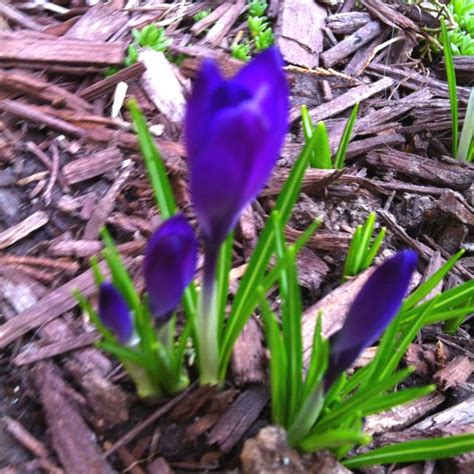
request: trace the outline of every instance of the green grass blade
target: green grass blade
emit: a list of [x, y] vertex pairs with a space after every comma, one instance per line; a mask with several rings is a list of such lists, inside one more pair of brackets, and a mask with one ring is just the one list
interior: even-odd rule
[[473, 143], [474, 135], [474, 88], [471, 88], [471, 90], [461, 133], [459, 143], [458, 153], [455, 158], [466, 161], [469, 159], [469, 150]]
[[371, 437], [368, 435], [359, 431], [346, 430], [342, 429], [335, 429], [333, 430], [329, 430], [322, 432], [317, 432], [306, 437], [298, 443], [298, 447], [304, 451], [309, 452], [314, 452], [319, 450], [352, 444], [364, 445], [371, 441]]
[[356, 120], [359, 107], [359, 103], [356, 103], [352, 110], [349, 118], [345, 126], [334, 160], [334, 167], [337, 169], [343, 169], [345, 165], [345, 159], [348, 147], [351, 137], [354, 125]]
[[382, 229], [374, 240], [369, 250], [368, 250], [362, 263], [360, 269], [362, 271], [368, 268], [373, 262], [380, 248], [386, 234], [386, 227], [382, 227]]
[[374, 212], [371, 212], [364, 223], [362, 228], [359, 245], [355, 256], [354, 263], [354, 268], [357, 274], [362, 270], [362, 263], [366, 254], [367, 254], [375, 223], [376, 216]]
[[429, 385], [429, 386], [404, 389], [398, 392], [385, 394], [363, 405], [359, 408], [363, 417], [382, 412], [393, 408], [393, 407], [405, 404], [422, 397], [436, 390], [436, 385]]
[[347, 256], [345, 262], [343, 272], [343, 280], [347, 280], [351, 276], [353, 276], [357, 274], [355, 263], [357, 255], [360, 250], [360, 244], [362, 232], [362, 226], [358, 225], [355, 231], [351, 240]]
[[[246, 310], [248, 300], [250, 300], [266, 271], [274, 248], [274, 239], [272, 223], [268, 221], [263, 230], [238, 289], [233, 302], [231, 312], [224, 330], [220, 358], [220, 377], [224, 378], [235, 341], [245, 325], [250, 315]], [[277, 199], [275, 209], [279, 211], [282, 223], [286, 223], [292, 211], [300, 190], [303, 177], [308, 165], [311, 150], [314, 144], [315, 137], [313, 136], [310, 142], [306, 144], [294, 166]]]
[[224, 324], [226, 308], [228, 301], [229, 277], [232, 264], [233, 234], [232, 232], [227, 238], [221, 247], [218, 261], [216, 274], [217, 286], [217, 298], [218, 332], [218, 341], [221, 341]]
[[270, 379], [271, 399], [272, 419], [273, 423], [283, 426], [286, 425], [288, 403], [287, 402], [288, 394], [287, 383], [288, 373], [287, 355], [286, 350], [280, 330], [275, 316], [271, 310], [269, 305], [265, 297], [265, 289], [259, 288], [260, 305], [263, 319], [267, 346], [270, 352]]
[[355, 469], [373, 465], [384, 464], [415, 462], [440, 459], [452, 457], [474, 450], [474, 433], [453, 436], [442, 438], [434, 438], [403, 442], [373, 450], [363, 454], [349, 458], [343, 462], [344, 466], [350, 469]]
[[466, 250], [462, 249], [454, 255], [438, 270], [427, 280], [406, 298], [402, 306], [401, 312], [406, 311], [414, 307], [432, 291], [436, 287], [452, 268], [465, 252]]
[[313, 135], [315, 138], [311, 157], [312, 156], [315, 162], [311, 163], [314, 168], [321, 169], [332, 169], [334, 168], [331, 157], [331, 152], [329, 142], [329, 138], [326, 126], [324, 122], [318, 122], [315, 127], [313, 131]]
[[441, 36], [443, 44], [443, 48], [448, 86], [451, 112], [452, 130], [452, 156], [456, 158], [458, 147], [458, 107], [457, 92], [455, 71], [451, 46], [450, 41], [448, 37], [446, 24], [444, 18], [441, 18]]

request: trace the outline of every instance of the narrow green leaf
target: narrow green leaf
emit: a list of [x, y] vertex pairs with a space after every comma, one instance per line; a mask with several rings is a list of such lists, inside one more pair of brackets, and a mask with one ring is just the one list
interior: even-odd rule
[[298, 447], [307, 452], [314, 452], [319, 450], [341, 446], [348, 444], [356, 444], [361, 445], [368, 444], [371, 440], [371, 436], [357, 431], [338, 429], [330, 430], [322, 432], [317, 432], [306, 437], [298, 443]]
[[368, 268], [373, 262], [378, 252], [386, 234], [386, 227], [382, 227], [382, 229], [374, 240], [369, 250], [368, 250], [362, 263], [360, 269], [362, 271]]
[[349, 118], [344, 129], [334, 160], [334, 167], [337, 169], [343, 169], [345, 165], [345, 159], [348, 147], [351, 137], [354, 125], [356, 120], [359, 107], [359, 103], [356, 103], [352, 110]]
[[333, 169], [334, 167], [331, 158], [331, 152], [329, 142], [329, 138], [326, 126], [324, 122], [318, 122], [315, 127], [313, 131], [313, 136], [315, 137], [315, 141], [313, 142], [312, 157], [315, 162], [311, 163], [314, 168], [323, 169]]
[[[462, 160], [469, 161], [469, 150], [474, 142], [474, 88], [471, 89], [463, 125], [460, 137], [459, 144], [458, 152], [456, 158]], [[474, 32], [474, 26], [473, 29]]]
[[373, 450], [363, 454], [349, 458], [342, 463], [349, 469], [355, 469], [373, 465], [414, 462], [447, 458], [463, 454], [474, 450], [474, 433], [465, 434], [441, 438], [434, 438], [403, 442]]
[[458, 106], [457, 91], [455, 71], [453, 57], [451, 47], [451, 43], [448, 37], [446, 25], [444, 18], [441, 18], [441, 36], [443, 44], [443, 49], [445, 61], [447, 81], [448, 83], [449, 96], [451, 112], [452, 130], [452, 156], [456, 158], [458, 147]]
[[219, 255], [216, 274], [217, 288], [217, 295], [216, 299], [217, 303], [218, 327], [218, 337], [219, 345], [222, 338], [222, 333], [224, 325], [226, 308], [228, 301], [229, 279], [232, 264], [233, 234], [231, 232], [221, 247]]

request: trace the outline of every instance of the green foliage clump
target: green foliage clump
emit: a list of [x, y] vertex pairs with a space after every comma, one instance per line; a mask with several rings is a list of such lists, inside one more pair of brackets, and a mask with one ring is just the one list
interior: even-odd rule
[[156, 51], [165, 52], [171, 44], [172, 40], [166, 36], [165, 32], [163, 27], [159, 28], [154, 24], [149, 24], [140, 30], [136, 29], [132, 29], [132, 36], [134, 41], [129, 46], [127, 52], [127, 56], [125, 60], [125, 65], [129, 66], [136, 63], [138, 59], [138, 53], [140, 48], [150, 48]]
[[455, 25], [454, 29], [448, 31], [448, 35], [452, 48], [453, 54], [456, 55], [470, 56], [474, 55], [474, 0], [452, 0], [447, 7], [449, 11], [451, 19]]
[[206, 10], [202, 10], [195, 14], [193, 17], [194, 22], [198, 22], [207, 17], [211, 12], [212, 11], [208, 9]]
[[234, 58], [244, 61], [250, 60], [252, 48], [256, 52], [262, 51], [268, 48], [274, 44], [274, 35], [268, 19], [264, 14], [268, 7], [268, 3], [264, 0], [250, 0], [247, 19], [247, 25], [250, 36], [249, 40], [241, 43], [235, 42], [231, 47], [231, 53]]

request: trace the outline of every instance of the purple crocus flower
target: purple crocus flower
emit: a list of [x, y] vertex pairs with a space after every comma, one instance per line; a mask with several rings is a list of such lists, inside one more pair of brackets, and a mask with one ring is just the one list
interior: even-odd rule
[[196, 80], [188, 103], [185, 121], [186, 142], [190, 166], [190, 188], [193, 202], [207, 247], [217, 248], [236, 224], [242, 211], [257, 195], [268, 179], [278, 157], [288, 126], [289, 93], [281, 57], [276, 48], [269, 48], [250, 61], [236, 76], [229, 80], [223, 78], [214, 62], [205, 61]]
[[343, 327], [330, 338], [330, 352], [329, 365], [324, 384], [327, 389], [343, 371], [350, 367], [364, 349], [373, 343], [381, 334], [398, 312], [408, 289], [411, 278], [417, 263], [417, 254], [409, 249], [398, 253], [386, 261], [372, 274], [355, 299], [350, 309]]
[[114, 334], [118, 342], [125, 345], [129, 343], [133, 335], [133, 324], [130, 312], [126, 302], [119, 291], [109, 282], [105, 281], [100, 285], [99, 292], [99, 297], [98, 308], [99, 318], [103, 325]]
[[146, 248], [143, 271], [148, 295], [151, 313], [163, 324], [167, 322], [171, 317], [182, 296], [185, 289], [191, 282], [195, 274], [197, 258], [197, 242], [193, 230], [184, 216], [179, 214], [165, 221], [154, 233], [149, 240]]

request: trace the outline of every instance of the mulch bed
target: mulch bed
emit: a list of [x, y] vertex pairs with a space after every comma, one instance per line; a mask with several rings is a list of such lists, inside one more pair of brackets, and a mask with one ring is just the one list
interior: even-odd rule
[[[94, 300], [96, 294], [88, 259], [100, 251], [99, 229], [107, 224], [139, 285], [143, 245], [159, 220], [119, 84], [127, 84], [126, 97], [135, 97], [148, 119], [169, 170], [181, 209], [195, 224], [186, 189], [187, 173], [181, 130], [186, 95], [202, 58], [213, 57], [229, 76], [242, 66], [229, 55], [229, 45], [245, 28], [246, 2], [143, 2], [132, 7], [121, 0], [92, 6], [81, 0], [59, 2], [0, 2], [0, 417], [0, 472], [103, 473], [240, 472], [242, 444], [269, 423], [266, 356], [259, 318], [250, 320], [236, 346], [227, 386], [221, 391], [193, 384], [187, 391], [152, 407], [136, 398], [133, 387], [117, 363], [93, 347], [98, 338], [70, 295], [75, 288]], [[419, 280], [432, 274], [460, 247], [469, 249], [444, 283], [444, 289], [474, 277], [474, 166], [450, 158], [450, 108], [442, 61], [420, 59], [418, 48], [426, 27], [437, 27], [436, 19], [400, 1], [371, 0], [315, 3], [311, 0], [271, 0], [267, 14], [274, 22], [275, 38], [285, 58], [292, 95], [291, 130], [271, 180], [258, 202], [245, 212], [237, 229], [231, 288], [236, 285], [261, 228], [304, 141], [299, 110], [306, 103], [314, 123], [323, 119], [329, 128], [331, 148], [336, 148], [352, 106], [361, 103], [344, 171], [307, 170], [301, 195], [286, 230], [287, 239], [294, 241], [314, 218], [321, 216], [324, 223], [300, 255], [298, 265], [306, 309], [303, 324], [305, 347], [309, 347], [315, 315], [323, 307], [325, 335], [337, 330], [352, 299], [367, 277], [363, 275], [340, 287], [343, 262], [353, 230], [373, 210], [388, 229], [380, 259], [405, 246], [417, 250], [421, 260]], [[373, 445], [421, 437], [474, 431], [474, 346], [467, 321], [454, 337], [443, 334], [438, 326], [424, 330], [405, 356], [405, 362], [417, 368], [409, 383], [436, 383], [439, 390], [407, 406], [366, 419], [366, 430], [374, 435]], [[242, 456], [244, 472], [348, 472], [326, 453], [300, 457], [278, 438], [257, 441], [257, 449]], [[154, 22], [162, 25], [173, 42], [169, 53], [186, 58], [177, 66], [158, 53], [141, 52], [140, 61], [106, 78], [107, 68], [123, 64], [132, 29]], [[474, 453], [450, 460], [413, 465], [394, 470], [383, 467], [363, 471], [382, 473], [474, 472]], [[464, 115], [474, 70], [473, 58], [457, 58], [460, 116]], [[197, 24], [191, 17], [208, 6], [215, 10]], [[368, 363], [373, 352], [368, 350], [358, 364]]]

